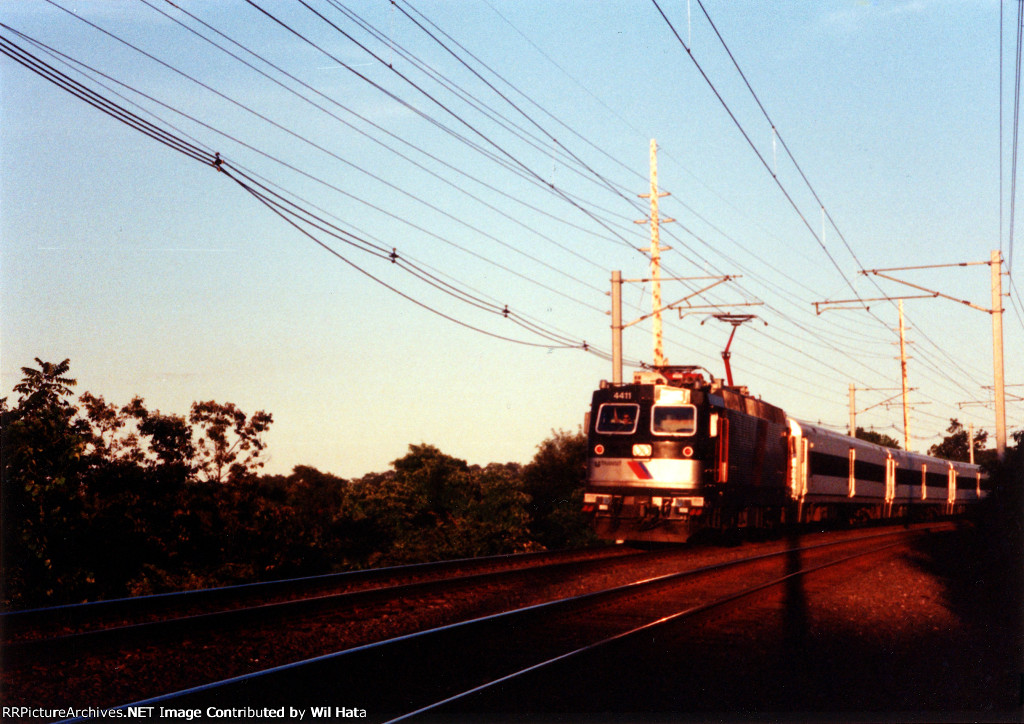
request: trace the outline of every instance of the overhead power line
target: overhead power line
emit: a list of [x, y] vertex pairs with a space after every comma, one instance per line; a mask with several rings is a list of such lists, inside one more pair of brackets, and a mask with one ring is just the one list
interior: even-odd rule
[[837, 272], [855, 294], [855, 290], [852, 283], [812, 226], [761, 152], [743, 127], [739, 120], [706, 72], [694, 56], [691, 49], [682, 38], [656, 0], [651, 0], [668, 27], [697, 69], [732, 121], [766, 170], [772, 177], [782, 194], [804, 224]]
[[1008, 268], [1012, 272], [1013, 248], [1015, 232], [1015, 211], [1018, 153], [1019, 149], [1019, 127], [1021, 96], [1022, 52], [1024, 48], [1024, 0], [1019, 0], [1018, 5], [1014, 97], [1010, 190], [1010, 212], [1008, 238], [1007, 246], [1008, 250]]
[[[319, 103], [261, 69], [155, 6], [148, 0], [140, 0], [145, 4], [219, 50], [335, 120], [364, 138], [407, 162], [446, 186], [484, 206], [534, 235], [562, 249], [585, 263], [596, 266], [594, 261], [577, 253], [545, 233], [525, 223], [522, 219], [507, 212], [466, 189], [464, 185], [454, 182], [333, 112]], [[313, 87], [259, 54], [244, 46], [196, 16], [181, 8], [176, 8], [182, 13], [311, 93], [399, 143], [423, 155], [431, 161], [488, 190], [531, 211], [589, 234], [591, 232], [535, 205], [455, 166], [439, 156], [401, 137], [339, 102], [334, 98]], [[523, 253], [519, 248], [508, 247], [519, 253]], [[374, 174], [363, 171], [373, 178], [379, 178]]]
[[[459, 310], [451, 316], [454, 322], [470, 324], [482, 315], [500, 315], [520, 325], [523, 341], [542, 347], [585, 346], [589, 353], [604, 358], [604, 352], [580, 341], [574, 335], [520, 315], [514, 304], [508, 307], [495, 296], [506, 292], [497, 290], [490, 282], [476, 284], [493, 287], [482, 292], [449, 275], [412, 257], [383, 239], [398, 236], [390, 231], [380, 231], [377, 225], [364, 219], [372, 214], [352, 214], [350, 211], [338, 212], [351, 219], [342, 220], [326, 209], [334, 204], [321, 201], [315, 205], [278, 182], [290, 173], [301, 175], [300, 184], [308, 179], [333, 193], [340, 193], [378, 214], [387, 214], [389, 225], [392, 219], [407, 226], [417, 240], [421, 239], [435, 247], [434, 239], [516, 278], [511, 281], [518, 287], [526, 284], [586, 308], [589, 312], [604, 312], [604, 308], [592, 303], [590, 297], [578, 298], [568, 284], [543, 284], [548, 276], [531, 273], [533, 270], [516, 268], [516, 264], [502, 263], [504, 258], [490, 251], [490, 244], [506, 242], [504, 247], [551, 272], [558, 271], [558, 265], [550, 263], [551, 249], [531, 247], [526, 242], [536, 241], [532, 237], [525, 239], [519, 229], [525, 229], [539, 239], [572, 254], [572, 246], [562, 246], [557, 240], [565, 239], [560, 229], [547, 235], [538, 228], [545, 224], [530, 224], [529, 214], [547, 214], [547, 218], [566, 224], [565, 216], [577, 222], [568, 225], [578, 231], [617, 245], [635, 236], [630, 233], [623, 233], [618, 220], [633, 218], [596, 204], [593, 199], [584, 199], [569, 185], [560, 190], [608, 226], [609, 231], [594, 227], [597, 225], [563, 209], [562, 215], [541, 208], [540, 205], [529, 205], [530, 195], [509, 193], [508, 173], [530, 181], [539, 190], [550, 192], [550, 183], [541, 183], [459, 126], [457, 127], [425, 103], [415, 102], [434, 116], [433, 119], [457, 133], [458, 137], [449, 133], [459, 144], [468, 141], [475, 145], [468, 146], [489, 160], [484, 171], [476, 176], [467, 172], [471, 167], [459, 168], [464, 154], [441, 151], [429, 145], [436, 135], [431, 127], [429, 134], [408, 133], [404, 139], [400, 129], [397, 134], [368, 118], [349, 114], [353, 111], [297, 77], [303, 74], [292, 75], [167, 0], [171, 10], [164, 14], [167, 18], [177, 14], [187, 22], [175, 20], [181, 27], [211, 43], [215, 32], [228, 43], [219, 41], [218, 53], [231, 51], [231, 57], [251, 70], [276, 83], [280, 88], [311, 104], [361, 135], [358, 138], [344, 130], [338, 135], [337, 129], [332, 133], [333, 139], [344, 138], [347, 143], [352, 139], [358, 146], [369, 146], [363, 141], [364, 137], [376, 145], [369, 152], [382, 155], [377, 149], [385, 149], [403, 160], [400, 164], [387, 165], [391, 161], [390, 155], [382, 164], [363, 163], [362, 167], [348, 166], [386, 185], [378, 198], [354, 187], [355, 194], [344, 189], [350, 178], [359, 179], [353, 183], [363, 183], [363, 178], [345, 170], [338, 175], [335, 169], [310, 173], [315, 167], [278, 148], [260, 148], [262, 143], [252, 140], [261, 136], [248, 136], [247, 142], [226, 125], [222, 131], [201, 120], [161, 103], [162, 107], [220, 135], [214, 141], [205, 131], [189, 130], [204, 139], [202, 142], [179, 129], [166, 140], [183, 139], [207, 155], [211, 155], [215, 147], [224, 159], [230, 158], [228, 169], [235, 183], [245, 183], [246, 198], [253, 198], [317, 244], [321, 242], [334, 251], [343, 252], [352, 262], [360, 262], [355, 252], [364, 251], [372, 261], [362, 265], [370, 278], [387, 286], [394, 282], [389, 274], [392, 268], [408, 276], [407, 283], [397, 283], [393, 292], [414, 297], [414, 303], [429, 304], [435, 293], [444, 294], [443, 303], [437, 310], [444, 315], [450, 307]], [[818, 279], [802, 274], [790, 259], [779, 268], [777, 264], [761, 267], [766, 261], [749, 245], [745, 246], [736, 240], [728, 239], [741, 251], [732, 262], [723, 250], [731, 251], [729, 244], [723, 244], [717, 236], [711, 235], [710, 241], [700, 237], [709, 235], [700, 225], [679, 225], [681, 243], [673, 245], [685, 261], [717, 270], [725, 263], [729, 272], [741, 271], [755, 284], [744, 283], [741, 292], [746, 299], [774, 299], [766, 307], [788, 324], [774, 325], [758, 333], [749, 348], [745, 342], [740, 359], [744, 354], [750, 359], [752, 349], [758, 361], [753, 376], [766, 375], [763, 379], [824, 401], [830, 381], [840, 381], [844, 389], [850, 378], [849, 369], [863, 369], [858, 376], [879, 374], [878, 365], [864, 359], [865, 349], [869, 344], [882, 344], [864, 331], [869, 319], [858, 320], [852, 329], [819, 323], [809, 315], [809, 309], [795, 312], [794, 308], [799, 309], [803, 290], [809, 292]], [[442, 62], [433, 64], [424, 63], [428, 55], [421, 55], [419, 58], [411, 53], [406, 66], [406, 56], [401, 55], [393, 39], [374, 31], [371, 26], [363, 25], [355, 14], [347, 15], [348, 20], [339, 20], [332, 10], [323, 8], [328, 3], [339, 12], [346, 12], [337, 0], [320, 0], [321, 10], [349, 32], [363, 38], [361, 30], [351, 28], [348, 19], [375, 37], [366, 44], [384, 59], [389, 54], [376, 45], [377, 40], [389, 47], [394, 46], [400, 69], [471, 124], [477, 124], [480, 130], [519, 158], [526, 166], [539, 167], [534, 159], [533, 150], [548, 144], [552, 161], [560, 168], [574, 168], [573, 184], [578, 187], [577, 178], [586, 178], [602, 190], [627, 201], [631, 208], [638, 203], [616, 191], [619, 187], [616, 179], [604, 176], [596, 171], [608, 165], [595, 158], [576, 138], [591, 147], [595, 146], [582, 133], [573, 132], [572, 136], [560, 129], [569, 128], [548, 113], [543, 118], [535, 115], [534, 108], [541, 108], [518, 89], [509, 90], [510, 85], [404, 0], [401, 0], [403, 12], [392, 10], [393, 21], [397, 19], [401, 25], [406, 17], [416, 25], [421, 26], [425, 34], [432, 37], [461, 67], [449, 72], [453, 66], [447, 56]], [[428, 203], [423, 208], [431, 208], [430, 217], [390, 208], [388, 202], [397, 193], [404, 193], [400, 187], [418, 190], [425, 187], [432, 190], [441, 184], [462, 195], [456, 203], [446, 205], [447, 189], [441, 194], [432, 193], [406, 195], [410, 199]], [[472, 212], [481, 211], [472, 204], [481, 204], [518, 228], [507, 234], [507, 228], [491, 228], [488, 220], [477, 218]], [[595, 292], [603, 291], [591, 283], [589, 277], [564, 264], [559, 274], [573, 285], [580, 284]], [[678, 324], [673, 327], [682, 331], [677, 346], [684, 346], [692, 353], [695, 347], [692, 341], [716, 343]], [[330, 156], [341, 164], [357, 159], [348, 153], [333, 154], [327, 148], [335, 148], [333, 140], [309, 147]], [[459, 223], [458, 236], [446, 235], [433, 219], [434, 211], [449, 214], [441, 223]], [[262, 37], [269, 39], [261, 48], [271, 49], [280, 43], [282, 33], [275, 27], [268, 31], [269, 26], [259, 28]], [[385, 81], [380, 84], [396, 94], [396, 102], [404, 95], [407, 102], [412, 96], [403, 89], [395, 92], [395, 84], [389, 70], [384, 71]], [[291, 23], [293, 20], [300, 23], [294, 27], [308, 30], [311, 24], [301, 25], [303, 8], [279, 16]], [[431, 177], [418, 185], [407, 173], [400, 177], [393, 167], [400, 166], [402, 171], [421, 172]], [[931, 354], [921, 356], [934, 367], [934, 374], [950, 379], [941, 361], [931, 359]], [[217, 78], [230, 77], [237, 86], [242, 79], [236, 74], [248, 72], [240, 66], [231, 67], [234, 73], [223, 74], [218, 71]], [[288, 97], [289, 123], [281, 124], [282, 129], [292, 124], [291, 119], [301, 120], [295, 112], [296, 103]], [[271, 174], [254, 170], [264, 159], [278, 165]], [[273, 109], [263, 115], [271, 117], [284, 105], [279, 103], [276, 106], [249, 103], [254, 109]], [[729, 236], [695, 209], [689, 209], [702, 222], [711, 225], [715, 233]], [[223, 59], [219, 55], [192, 55], [213, 65]], [[146, 110], [129, 101], [126, 107], [138, 109], [135, 111], [140, 117], [148, 117]], [[412, 292], [416, 285], [427, 285], [429, 297]], [[467, 75], [461, 71], [463, 66], [483, 85], [477, 86], [473, 80], [466, 80]], [[256, 164], [248, 163], [248, 151], [261, 155]], [[490, 161], [500, 165], [500, 175], [496, 177], [489, 165]], [[587, 260], [588, 266], [603, 267], [596, 256]], [[484, 244], [460, 243], [468, 235]], [[157, 118], [155, 125], [166, 131], [168, 122]], [[159, 102], [133, 88], [130, 91], [159, 104]], [[598, 146], [604, 156], [629, 170]], [[334, 52], [348, 59], [351, 49]], [[807, 258], [812, 258], [818, 251], [808, 246]], [[479, 106], [467, 100], [467, 96], [478, 96]], [[413, 120], [421, 129], [420, 120], [430, 123], [423, 115]], [[260, 3], [277, 14], [277, 5]], [[551, 116], [559, 125], [557, 129], [545, 119]], [[962, 384], [968, 375], [953, 374]], [[757, 260], [752, 270], [747, 254]], [[484, 334], [492, 330], [488, 324], [481, 325]], [[408, 113], [402, 113], [403, 125], [410, 119]], [[557, 138], [560, 135], [569, 142], [564, 146]], [[217, 86], [219, 81], [208, 80], [206, 85]], [[837, 252], [834, 242], [825, 250]], [[143, 0], [151, 8], [157, 0]], [[497, 102], [490, 96], [491, 93], [505, 100]], [[411, 246], [404, 238], [402, 241], [409, 252]], [[160, 110], [156, 112], [169, 118], [171, 115]], [[448, 92], [460, 100], [449, 100]], [[198, 78], [215, 78], [198, 73]], [[425, 81], [418, 73], [422, 72], [429, 78]], [[202, 24], [209, 32], [203, 31], [196, 23]], [[405, 227], [398, 231], [408, 237]], [[371, 73], [370, 77], [379, 79], [382, 76]], [[347, 101], [352, 96], [348, 93], [342, 99]], [[229, 139], [230, 143], [223, 143], [219, 138]], [[433, 84], [445, 86], [439, 91]], [[519, 205], [513, 208], [505, 200]], [[824, 233], [818, 243], [824, 245]], [[448, 258], [440, 266], [448, 267]], [[495, 329], [504, 322], [495, 321]], [[339, 45], [332, 40], [332, 50]], [[1014, 308], [1021, 317], [1014, 298]], [[374, 104], [375, 111], [381, 107], [379, 103]], [[195, 22], [188, 23], [185, 14]], [[489, 194], [502, 195], [501, 200]], [[174, 121], [183, 126], [176, 115]], [[364, 230], [374, 229], [376, 235]], [[486, 119], [477, 116], [480, 113], [486, 115]], [[817, 382], [824, 379], [825, 387]], [[281, 176], [271, 180], [267, 176]], [[99, 82], [92, 76], [91, 83]], [[517, 258], [520, 268], [523, 260]], [[796, 359], [787, 362], [787, 356]], [[351, 222], [360, 223], [361, 229]], [[310, 37], [323, 37], [314, 33]], [[410, 49], [422, 46], [409, 45]], [[475, 164], [476, 169], [485, 164]], [[547, 205], [557, 211], [557, 206]], [[143, 105], [149, 105], [146, 101], [140, 101]]]
[[[521, 317], [507, 306], [499, 306], [481, 299], [442, 280], [402, 258], [394, 248], [389, 252], [384, 248], [357, 238], [274, 192], [222, 158], [147, 120], [96, 92], [47, 63], [4, 36], [0, 34], [0, 52], [39, 76], [125, 125], [188, 157], [220, 172], [301, 233], [325, 250], [371, 280], [431, 313], [476, 332], [505, 341], [528, 346], [548, 348], [576, 348], [602, 355], [608, 354], [584, 342], [572, 339]], [[309, 225], [318, 231], [399, 267], [434, 288], [466, 304], [509, 320], [521, 328], [547, 340], [543, 343], [513, 338], [486, 330], [445, 313], [386, 282], [350, 260], [307, 229]], [[28, 37], [1, 22], [0, 27], [24, 37]]]
[[[303, 0], [299, 0], [300, 4], [328, 25], [367, 53], [374, 59], [422, 95], [491, 148], [497, 156], [521, 171], [525, 176], [541, 186], [547, 188], [614, 236], [623, 244], [632, 248], [631, 244], [606, 222], [554, 184], [545, 182], [541, 176], [515, 155], [464, 119], [450, 107], [393, 67], [384, 59]], [[430, 119], [427, 115], [365, 75], [356, 71], [352, 67], [281, 20], [252, 0], [244, 0], [250, 5], [291, 33], [316, 48], [364, 81], [422, 117]], [[432, 123], [448, 131], [448, 129], [431, 118]], [[475, 147], [479, 144], [469, 144]]]
[[[597, 288], [562, 270], [496, 237], [442, 211], [415, 195], [402, 190], [373, 174], [351, 163], [320, 145], [314, 143], [240, 102], [216, 90], [169, 64], [148, 54], [110, 32], [84, 20], [88, 24], [115, 40], [157, 62], [161, 65], [234, 105], [267, 122], [297, 139], [358, 170], [431, 208], [440, 211], [459, 223], [500, 245], [539, 264], [544, 267], [575, 282], [589, 286], [597, 292]], [[225, 134], [200, 120], [161, 103], [166, 108], [195, 122], [295, 172], [319, 183], [380, 213], [396, 219], [426, 234], [490, 264], [494, 264], [492, 260], [455, 243], [416, 223], [397, 215], [378, 205], [344, 191], [336, 185], [314, 176], [292, 164], [266, 153], [260, 149], [229, 134]], [[523, 274], [503, 265], [496, 264], [500, 268], [532, 284], [539, 286], [557, 295], [585, 304], [567, 295], [564, 291], [542, 284], [528, 275]], [[160, 102], [149, 96], [144, 96], [155, 102]], [[110, 80], [117, 81], [104, 74]]]
[[[846, 284], [853, 292], [855, 297], [860, 297], [849, 278], [842, 270], [833, 256], [785, 187], [772, 167], [757, 147], [726, 101], [656, 0], [652, 0], [654, 6], [730, 118], [772, 179]], [[813, 186], [796, 161], [758, 96], [750, 84], [724, 39], [718, 31], [702, 3], [698, 0], [702, 11], [773, 132], [773, 137], [778, 138], [822, 212], [836, 231], [860, 270], [864, 268], [827, 210]], [[971, 378], [970, 374], [941, 346], [922, 333], [922, 338], [947, 360], [947, 364], [960, 372], [963, 377]], [[963, 384], [940, 365], [933, 365], [933, 369], [954, 384]], [[874, 312], [869, 312], [878, 322], [885, 324]], [[871, 282], [881, 291], [876, 282]]]

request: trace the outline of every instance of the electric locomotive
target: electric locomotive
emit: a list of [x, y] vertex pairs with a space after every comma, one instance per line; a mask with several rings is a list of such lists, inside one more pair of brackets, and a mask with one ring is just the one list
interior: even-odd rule
[[604, 539], [656, 542], [685, 542], [696, 530], [774, 526], [780, 523], [893, 517], [913, 514], [936, 515], [955, 513], [984, 497], [983, 477], [977, 465], [949, 461], [881, 446], [790, 419], [783, 410], [750, 395], [746, 387], [726, 385], [692, 366], [668, 366], [635, 373], [632, 384], [612, 385], [605, 382], [594, 392], [588, 420], [588, 468], [583, 510], [591, 514], [596, 532]]
[[788, 503], [788, 423], [784, 411], [750, 395], [745, 387], [725, 386], [721, 380], [707, 379], [697, 366], [673, 366], [635, 373], [633, 383], [614, 386], [604, 383], [594, 394], [588, 422], [588, 471], [583, 510], [593, 514], [596, 533], [607, 539], [677, 542], [686, 540], [696, 528], [771, 524], [780, 520]]

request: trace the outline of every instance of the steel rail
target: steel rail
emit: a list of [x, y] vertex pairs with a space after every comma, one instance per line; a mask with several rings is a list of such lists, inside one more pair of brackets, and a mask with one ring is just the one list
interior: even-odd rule
[[[514, 567], [524, 563], [528, 566], [546, 558], [581, 557], [581, 551], [539, 551], [535, 552], [449, 560], [324, 574], [314, 576], [239, 584], [221, 587], [162, 593], [145, 596], [131, 597], [4, 612], [0, 612], [0, 627], [9, 638], [36, 627], [83, 627], [113, 620], [128, 619], [171, 612], [189, 607], [211, 606], [235, 603], [248, 598], [263, 598], [323, 590], [344, 586], [356, 586], [416, 575], [434, 575], [461, 568], [486, 568], [511, 563]], [[615, 551], [615, 546], [591, 549], [600, 556], [600, 551]], [[629, 550], [620, 548], [620, 556]]]
[[[531, 619], [539, 622], [558, 614], [651, 592], [687, 579], [775, 559], [783, 559], [797, 552], [812, 552], [895, 537], [907, 538], [908, 531], [890, 532], [837, 540], [832, 540], [797, 548], [790, 548], [643, 579], [606, 589], [450, 624], [312, 658], [115, 707], [119, 710], [141, 707], [193, 708], [223, 706], [225, 702], [245, 702], [248, 707], [279, 707], [292, 703], [312, 686], [321, 698], [339, 695], [339, 687], [347, 687], [350, 701], [366, 702], [371, 719], [377, 719], [377, 712], [388, 712], [388, 718], [419, 710], [436, 693], [432, 684], [462, 664], [461, 651], [476, 651], [483, 645], [493, 645], [503, 636], [514, 641]], [[403, 711], [396, 699], [408, 700], [411, 706]], [[425, 671], [430, 671], [430, 680], [413, 678]], [[911, 535], [926, 532], [931, 528], [912, 530]]]
[[135, 642], [149, 644], [163, 640], [179, 638], [204, 631], [274, 623], [289, 618], [295, 618], [441, 591], [454, 586], [474, 585], [536, 574], [540, 572], [556, 573], [563, 570], [577, 570], [602, 565], [619, 558], [648, 557], [647, 553], [632, 553], [627, 549], [609, 547], [606, 552], [610, 555], [560, 560], [561, 555], [550, 562], [537, 562], [532, 565], [451, 576], [399, 584], [254, 605], [83, 631], [51, 637], [8, 641], [4, 645], [5, 666], [60, 659], [69, 655], [79, 656]]
[[780, 577], [662, 617], [631, 629], [605, 638], [524, 668], [402, 715], [387, 720], [388, 724], [409, 720], [428, 713], [438, 714], [444, 708], [489, 691], [495, 687], [537, 672], [549, 667], [652, 631], [661, 627], [685, 621], [693, 622], [701, 617], [714, 613], [720, 613], [749, 599], [786, 585], [795, 580], [872, 555], [883, 552], [906, 542], [901, 540], [864, 551], [792, 572]]

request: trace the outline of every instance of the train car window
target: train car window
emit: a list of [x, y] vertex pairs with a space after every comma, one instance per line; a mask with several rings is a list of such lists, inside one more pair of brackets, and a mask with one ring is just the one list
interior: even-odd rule
[[696, 433], [696, 407], [692, 405], [657, 405], [652, 408], [651, 430], [657, 434], [691, 436]]
[[639, 408], [639, 404], [613, 403], [602, 404], [599, 409], [597, 423], [595, 428], [598, 433], [613, 434], [630, 434], [636, 431]]

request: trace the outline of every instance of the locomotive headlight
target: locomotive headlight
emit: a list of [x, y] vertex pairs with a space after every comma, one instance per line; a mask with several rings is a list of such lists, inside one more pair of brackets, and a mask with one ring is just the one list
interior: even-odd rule
[[605, 447], [601, 444], [597, 444], [594, 448], [594, 453], [597, 455], [603, 455], [605, 451]]
[[634, 457], [650, 457], [652, 453], [652, 446], [649, 444], [634, 444], [632, 448], [632, 453]]
[[683, 456], [688, 458], [693, 456], [694, 450], [691, 446], [687, 446], [682, 449]]

